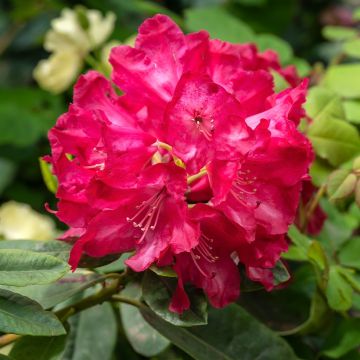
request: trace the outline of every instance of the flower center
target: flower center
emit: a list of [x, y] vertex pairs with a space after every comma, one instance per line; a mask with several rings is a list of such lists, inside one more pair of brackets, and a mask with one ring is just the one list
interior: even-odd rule
[[210, 141], [212, 138], [213, 133], [215, 129], [214, 120], [215, 119], [209, 119], [211, 120], [206, 119], [197, 111], [195, 111], [192, 120], [195, 124], [198, 130], [202, 133], [206, 140]]
[[142, 234], [137, 243], [141, 243], [144, 239], [149, 230], [153, 231], [156, 228], [159, 218], [163, 201], [165, 197], [165, 188], [162, 188], [161, 190], [152, 196], [148, 199], [136, 206], [137, 211], [131, 218], [127, 216], [126, 220], [130, 223], [136, 228], [140, 228]]
[[202, 233], [200, 238], [199, 243], [194, 249], [190, 251], [190, 254], [194, 263], [202, 275], [209, 278], [215, 276], [215, 273], [209, 274], [204, 271], [201, 267], [198, 261], [202, 259], [203, 259], [209, 263], [214, 263], [220, 258], [212, 253], [213, 249], [212, 245], [213, 241], [214, 240], [210, 238], [203, 234]]

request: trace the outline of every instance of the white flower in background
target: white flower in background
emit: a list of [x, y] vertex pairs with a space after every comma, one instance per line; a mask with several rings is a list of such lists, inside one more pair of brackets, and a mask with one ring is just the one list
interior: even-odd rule
[[51, 23], [51, 28], [47, 33], [45, 37], [44, 48], [48, 51], [52, 53], [48, 59], [41, 60], [34, 70], [34, 77], [41, 87], [53, 93], [59, 93], [67, 89], [73, 82], [80, 72], [85, 59], [91, 51], [96, 49], [103, 44], [113, 31], [115, 20], [115, 15], [110, 12], [103, 16], [99, 10], [88, 10], [82, 7], [78, 7], [77, 9], [73, 10], [67, 8], [63, 9], [59, 18], [54, 19]]
[[25, 239], [26, 240], [50, 240], [56, 238], [58, 234], [54, 222], [50, 217], [41, 214], [33, 210], [28, 204], [20, 203], [13, 201], [9, 201], [0, 206], [0, 238], [7, 240]]

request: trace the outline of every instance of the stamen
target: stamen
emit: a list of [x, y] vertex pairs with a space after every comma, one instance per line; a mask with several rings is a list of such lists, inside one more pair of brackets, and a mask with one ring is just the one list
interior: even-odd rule
[[131, 218], [127, 216], [126, 220], [132, 224], [134, 228], [139, 228], [143, 233], [138, 242], [140, 243], [143, 241], [149, 230], [155, 230], [160, 216], [161, 206], [165, 196], [164, 188], [155, 194], [147, 200], [136, 206], [138, 210]]
[[247, 195], [252, 195], [256, 194], [257, 190], [256, 188], [251, 186], [258, 178], [255, 176], [250, 176], [250, 170], [248, 169], [244, 170], [240, 169], [237, 174], [237, 178], [234, 180], [231, 192], [235, 199], [245, 206], [255, 208], [259, 205], [252, 205], [247, 202]]
[[199, 244], [191, 251], [190, 250], [190, 254], [195, 265], [198, 269], [202, 275], [208, 278], [212, 278], [215, 274], [215, 273], [208, 274], [205, 270], [202, 269], [198, 261], [201, 259], [203, 259], [209, 263], [215, 263], [219, 258], [219, 257], [212, 254], [213, 247], [209, 244], [213, 244], [213, 239], [210, 238], [203, 234], [202, 234], [199, 240]]

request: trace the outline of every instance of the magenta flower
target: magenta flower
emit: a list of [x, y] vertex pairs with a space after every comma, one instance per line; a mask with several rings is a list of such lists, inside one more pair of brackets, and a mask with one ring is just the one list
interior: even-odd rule
[[[213, 306], [221, 307], [237, 299], [240, 291], [239, 263], [245, 267], [248, 277], [263, 284], [268, 290], [273, 287], [272, 269], [287, 245], [285, 237], [289, 225], [294, 222], [303, 181], [308, 179], [308, 169], [313, 156], [310, 144], [296, 127], [304, 114], [302, 105], [305, 100], [307, 82], [299, 79], [294, 68], [281, 68], [276, 54], [271, 51], [259, 53], [253, 44], [238, 45], [211, 39], [205, 31], [186, 35], [165, 15], [157, 15], [141, 24], [135, 47], [119, 46], [113, 49], [110, 58], [113, 67], [112, 80], [124, 93], [118, 96], [109, 80], [93, 71], [79, 78], [74, 91], [74, 102], [49, 133], [52, 155], [48, 158], [59, 181], [57, 217], [70, 226], [63, 238], [74, 243], [70, 258], [71, 267], [76, 268], [83, 253], [96, 257], [133, 251], [126, 264], [135, 271], [144, 271], [152, 265], [173, 267], [178, 275], [178, 285], [170, 306], [171, 311], [182, 312], [190, 306], [184, 285], [190, 283], [204, 290]], [[272, 70], [278, 72], [289, 84], [289, 88], [278, 94], [274, 93]]]

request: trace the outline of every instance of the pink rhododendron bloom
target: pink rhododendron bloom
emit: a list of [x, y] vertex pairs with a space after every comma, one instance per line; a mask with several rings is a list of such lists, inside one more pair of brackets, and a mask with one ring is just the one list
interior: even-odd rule
[[[134, 48], [122, 45], [112, 49], [110, 60], [113, 66], [112, 81], [124, 94], [117, 95], [111, 82], [94, 70], [80, 77], [74, 89], [74, 100], [67, 113], [61, 116], [49, 134], [52, 151], [51, 157], [47, 157], [59, 182], [57, 217], [70, 226], [63, 240], [74, 242], [70, 258], [71, 267], [76, 268], [83, 253], [95, 257], [133, 251], [126, 264], [135, 271], [142, 272], [152, 265], [173, 267], [178, 276], [178, 284], [169, 309], [180, 313], [190, 307], [185, 285], [189, 283], [204, 290], [213, 306], [221, 307], [237, 299], [240, 292], [240, 277], [238, 267], [241, 263], [249, 278], [262, 283], [269, 291], [274, 285], [272, 269], [288, 246], [285, 238], [289, 225], [294, 222], [303, 182], [308, 178], [308, 169], [313, 156], [309, 142], [296, 128], [304, 114], [303, 107], [308, 81], [299, 79], [294, 68], [282, 68], [274, 51], [259, 53], [253, 44], [232, 44], [218, 40], [211, 40], [205, 31], [184, 35], [178, 26], [164, 15], [157, 15], [141, 24]], [[272, 71], [278, 72], [289, 84], [289, 89], [275, 94]]]

